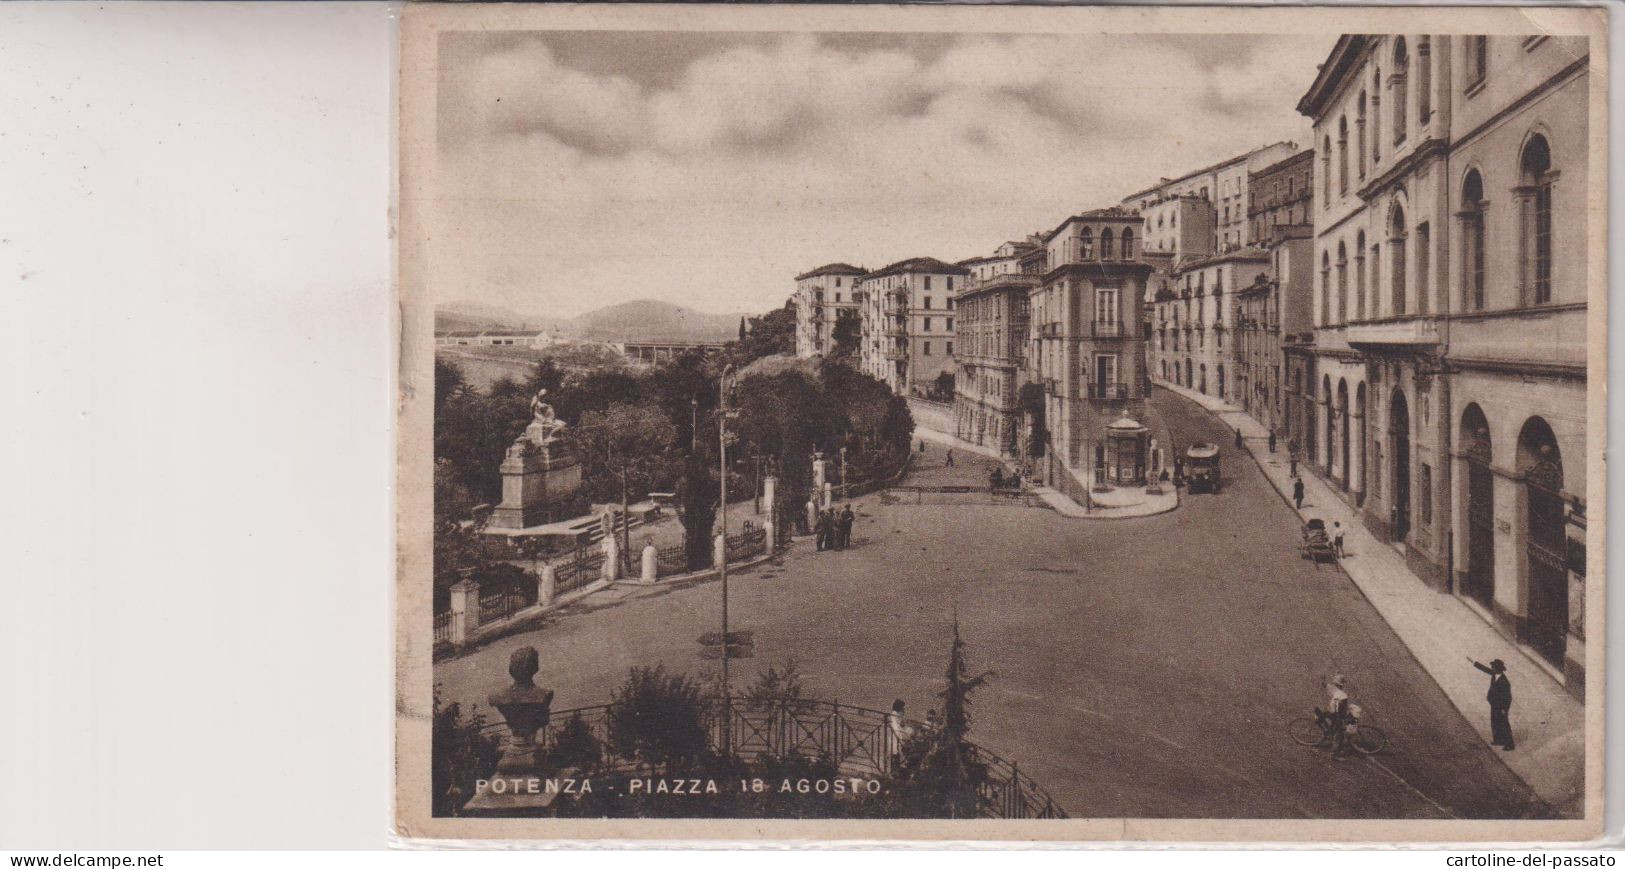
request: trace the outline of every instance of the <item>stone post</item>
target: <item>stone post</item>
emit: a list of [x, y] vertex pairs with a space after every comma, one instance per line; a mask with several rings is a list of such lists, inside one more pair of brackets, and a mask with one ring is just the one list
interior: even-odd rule
[[808, 532], [814, 533], [816, 529], [818, 509], [817, 504], [810, 498], [806, 505], [806, 512]]
[[714, 567], [720, 569], [726, 562], [727, 551], [726, 546], [726, 537], [725, 533], [719, 533], [714, 540], [713, 551]]
[[464, 578], [450, 588], [450, 604], [452, 616], [451, 633], [451, 642], [455, 645], [463, 645], [472, 639], [479, 625], [480, 611], [478, 583], [470, 578]]
[[538, 584], [538, 605], [544, 607], [552, 604], [556, 596], [556, 567], [549, 563], [543, 565], [539, 573]]
[[652, 542], [647, 542], [641, 553], [641, 574], [640, 579], [643, 584], [653, 584], [657, 581], [658, 563], [657, 549]]
[[777, 551], [776, 525], [771, 517], [763, 523], [763, 529], [765, 534], [764, 543], [764, 553], [771, 554]]
[[604, 558], [601, 573], [602, 580], [614, 582], [620, 575], [620, 566], [617, 542], [613, 534], [604, 537], [601, 543]]
[[469, 814], [510, 816], [545, 807], [556, 799], [558, 792], [542, 786], [539, 777], [542, 772], [537, 754], [536, 735], [549, 721], [554, 691], [536, 687], [532, 681], [539, 668], [539, 655], [534, 647], [527, 646], [514, 651], [510, 657], [509, 671], [513, 684], [503, 690], [489, 695], [487, 702], [501, 714], [508, 729], [496, 770], [490, 778], [476, 782], [476, 792], [464, 807]]
[[826, 482], [823, 487], [822, 494], [822, 504], [824, 509], [828, 509], [832, 506], [833, 498], [833, 487], [831, 483]]

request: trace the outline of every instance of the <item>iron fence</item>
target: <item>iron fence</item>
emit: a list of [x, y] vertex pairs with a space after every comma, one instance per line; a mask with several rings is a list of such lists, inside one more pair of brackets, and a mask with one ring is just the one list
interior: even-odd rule
[[662, 576], [678, 574], [687, 571], [687, 550], [686, 543], [681, 543], [656, 548], [657, 574]]
[[753, 557], [765, 551], [766, 547], [766, 531], [762, 528], [749, 528], [736, 535], [729, 535], [726, 540], [726, 556], [729, 562], [739, 561]]
[[555, 570], [555, 594], [560, 595], [583, 588], [598, 580], [601, 576], [604, 554], [601, 548], [594, 546], [578, 547], [568, 558], [554, 564]]
[[[762, 757], [826, 757], [844, 776], [890, 776], [897, 771], [903, 740], [892, 727], [887, 712], [820, 700], [784, 699], [753, 701], [742, 698], [709, 698], [706, 719], [709, 746], [750, 762]], [[1044, 789], [1012, 763], [972, 743], [971, 756], [988, 771], [978, 790], [981, 816], [994, 819], [1067, 818], [1064, 811]], [[595, 741], [604, 748], [606, 772], [646, 773], [647, 767], [640, 759], [616, 757], [611, 748], [610, 720], [612, 704], [552, 712], [548, 724], [537, 734], [536, 743], [541, 750], [551, 749], [570, 720], [578, 715]], [[505, 734], [505, 724], [497, 722], [485, 726], [488, 733]], [[927, 724], [908, 722], [914, 733], [926, 732]]]
[[509, 618], [521, 610], [535, 603], [534, 583], [530, 583], [534, 589], [527, 595], [524, 590], [517, 587], [481, 589], [479, 624], [484, 625]]
[[434, 613], [434, 626], [433, 639], [436, 644], [450, 643], [452, 636], [451, 630], [452, 614], [448, 609]]

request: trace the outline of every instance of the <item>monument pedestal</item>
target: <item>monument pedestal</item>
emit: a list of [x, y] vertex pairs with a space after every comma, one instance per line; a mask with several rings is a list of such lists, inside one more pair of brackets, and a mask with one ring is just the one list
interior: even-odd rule
[[489, 527], [500, 529], [521, 529], [545, 523], [554, 517], [548, 516], [548, 507], [576, 492], [581, 482], [581, 467], [579, 461], [561, 442], [532, 439], [533, 423], [530, 429], [510, 446], [499, 468], [502, 478], [502, 501], [492, 511]]

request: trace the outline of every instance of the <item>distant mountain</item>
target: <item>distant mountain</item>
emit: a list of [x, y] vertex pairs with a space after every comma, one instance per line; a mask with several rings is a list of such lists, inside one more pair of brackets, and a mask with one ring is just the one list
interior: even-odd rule
[[563, 324], [562, 330], [587, 338], [616, 341], [634, 340], [651, 341], [669, 340], [722, 341], [737, 338], [740, 314], [710, 314], [667, 302], [643, 299], [610, 306], [575, 317]]
[[496, 328], [530, 328], [554, 331], [563, 336], [609, 341], [723, 341], [737, 338], [741, 314], [713, 314], [658, 300], [642, 299], [610, 306], [567, 319], [526, 316], [502, 307], [480, 303], [456, 302], [438, 306], [436, 310], [436, 330], [454, 331]]

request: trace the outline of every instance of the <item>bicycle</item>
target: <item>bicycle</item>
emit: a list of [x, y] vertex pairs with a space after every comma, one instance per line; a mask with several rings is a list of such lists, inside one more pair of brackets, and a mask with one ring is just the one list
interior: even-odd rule
[[[1331, 716], [1322, 713], [1314, 717], [1304, 716], [1293, 719], [1288, 725], [1288, 732], [1291, 739], [1298, 744], [1310, 747], [1318, 747], [1331, 742], [1333, 725]], [[1376, 726], [1356, 721], [1353, 732], [1348, 734], [1348, 745], [1359, 754], [1376, 755], [1387, 747], [1388, 739], [1385, 733]]]

